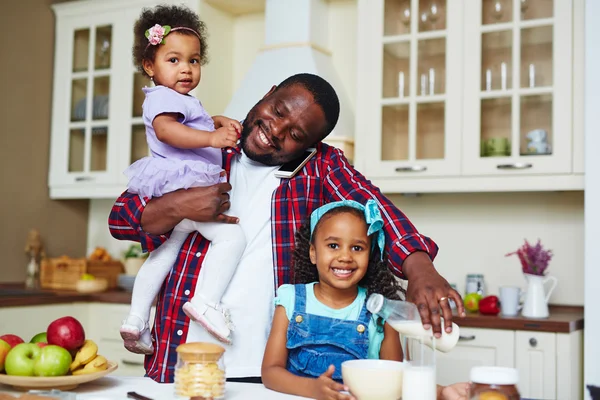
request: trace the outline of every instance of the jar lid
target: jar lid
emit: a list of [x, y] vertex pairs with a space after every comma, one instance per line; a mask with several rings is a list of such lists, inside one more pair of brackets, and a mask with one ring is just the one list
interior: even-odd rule
[[514, 368], [502, 367], [487, 367], [482, 366], [478, 367], [473, 367], [470, 372], [470, 380], [474, 383], [504, 385], [516, 385], [519, 380], [518, 370]]
[[477, 273], [470, 273], [472, 274], [467, 274], [467, 277], [470, 278], [483, 278], [483, 274]]
[[221, 346], [216, 344], [203, 342], [191, 342], [179, 345], [176, 349], [176, 351], [184, 361], [196, 362], [207, 361], [217, 361], [226, 350]]

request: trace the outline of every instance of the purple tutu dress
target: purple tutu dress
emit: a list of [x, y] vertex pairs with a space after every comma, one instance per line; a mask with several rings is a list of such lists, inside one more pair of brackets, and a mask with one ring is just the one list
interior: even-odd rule
[[143, 105], [143, 119], [146, 129], [146, 136], [151, 156], [140, 159], [127, 168], [124, 173], [129, 180], [128, 185], [128, 191], [149, 198], [156, 197], [180, 189], [187, 189], [191, 187], [208, 186], [226, 180], [220, 176], [222, 170], [222, 150], [217, 148], [180, 149], [171, 146], [158, 140], [152, 125], [154, 118], [163, 113], [176, 113], [180, 115], [179, 122], [191, 128], [207, 131], [214, 131], [214, 124], [212, 118], [204, 109], [198, 99], [189, 95], [183, 95], [169, 88], [162, 86], [142, 88], [146, 96]]

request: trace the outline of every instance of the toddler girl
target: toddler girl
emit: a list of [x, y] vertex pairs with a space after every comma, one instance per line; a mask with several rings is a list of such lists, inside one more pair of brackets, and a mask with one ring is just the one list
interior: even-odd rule
[[[201, 65], [206, 62], [206, 39], [205, 26], [194, 12], [183, 6], [158, 6], [152, 9], [144, 9], [134, 28], [135, 42], [133, 51], [136, 64], [141, 72], [152, 80], [156, 86], [144, 88], [143, 119], [146, 129], [146, 136], [151, 155], [135, 162], [124, 172], [129, 179], [128, 190], [147, 198], [156, 197], [175, 190], [216, 184], [222, 180], [222, 148], [235, 146], [241, 126], [238, 122], [222, 116], [210, 117], [196, 98], [188, 93], [198, 85], [201, 75]], [[149, 316], [152, 303], [176, 259], [177, 254], [190, 233], [197, 230], [212, 243], [205, 258], [193, 297], [183, 305], [183, 310], [190, 319], [200, 324], [219, 340], [230, 344], [232, 325], [228, 312], [219, 302], [234, 272], [245, 246], [245, 237], [239, 225], [219, 223], [200, 223], [184, 219], [174, 229], [169, 239], [160, 247], [152, 252], [138, 273], [133, 290], [131, 309], [120, 330], [126, 348], [135, 353], [153, 354], [149, 328]]]
[[[400, 299], [401, 289], [382, 258], [385, 244], [384, 223], [375, 200], [368, 200], [365, 205], [349, 200], [328, 203], [311, 213], [310, 222], [301, 227], [296, 236], [294, 275], [296, 285], [282, 285], [277, 291], [275, 314], [262, 365], [262, 379], [266, 387], [277, 391], [310, 398], [347, 400], [354, 399], [342, 382], [341, 363], [346, 360], [371, 358], [401, 361], [403, 357], [399, 334], [384, 321], [370, 313], [366, 307], [366, 298], [373, 293], [379, 293], [390, 299]], [[466, 384], [458, 384], [446, 388], [438, 387], [439, 398], [455, 400], [466, 399]]]

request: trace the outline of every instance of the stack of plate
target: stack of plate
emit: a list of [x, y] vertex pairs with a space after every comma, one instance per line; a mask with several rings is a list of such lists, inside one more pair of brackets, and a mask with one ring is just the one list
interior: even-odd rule
[[128, 275], [124, 274], [120, 274], [118, 277], [117, 286], [122, 289], [126, 291], [131, 292], [133, 289], [134, 282], [135, 280], [135, 276]]

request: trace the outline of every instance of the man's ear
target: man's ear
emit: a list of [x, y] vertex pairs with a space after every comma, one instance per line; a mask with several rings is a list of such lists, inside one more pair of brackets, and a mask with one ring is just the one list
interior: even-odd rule
[[264, 99], [271, 95], [277, 88], [276, 84], [275, 86], [274, 84], [269, 91], [270, 92], [268, 92], [263, 96], [263, 100]]
[[153, 62], [149, 60], [143, 60], [142, 62], [142, 66], [144, 70], [147, 74], [149, 76], [152, 78], [154, 74], [154, 69]]
[[316, 252], [315, 248], [313, 244], [310, 245], [309, 254], [310, 260], [312, 264], [316, 264]]

